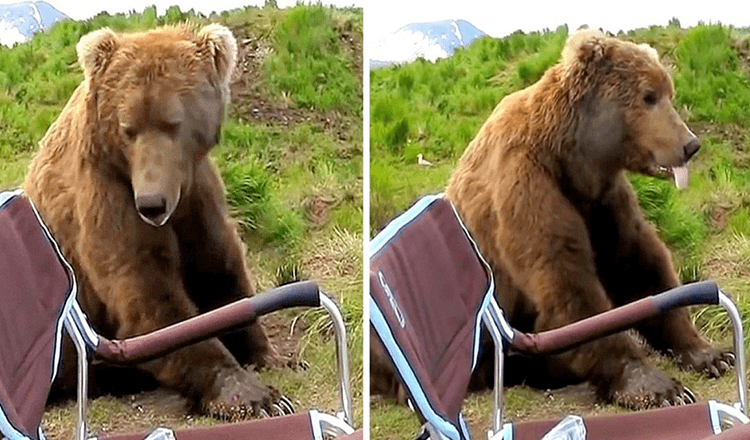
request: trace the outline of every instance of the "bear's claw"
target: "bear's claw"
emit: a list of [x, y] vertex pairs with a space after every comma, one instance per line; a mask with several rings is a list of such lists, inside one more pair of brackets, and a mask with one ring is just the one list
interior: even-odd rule
[[284, 410], [286, 415], [287, 414], [289, 415], [295, 413], [295, 408], [291, 400], [287, 397], [282, 395], [280, 401], [279, 399], [279, 403]]
[[720, 377], [727, 373], [735, 363], [736, 359], [734, 354], [730, 351], [726, 349], [715, 349], [710, 347], [706, 349], [687, 350], [674, 353], [674, 357], [676, 362], [681, 368], [700, 372], [711, 378], [715, 378]]
[[611, 396], [611, 400], [617, 404], [635, 410], [640, 410], [655, 407], [662, 407], [680, 405], [684, 405], [695, 402], [695, 396], [691, 391], [683, 387], [681, 383], [669, 377], [659, 370], [638, 361], [633, 361], [626, 364], [621, 378]]
[[263, 418], [291, 414], [295, 411], [290, 399], [282, 395], [275, 389], [261, 383], [255, 372], [237, 368], [239, 369], [222, 372], [217, 376], [218, 396], [203, 405], [204, 412], [213, 417], [224, 420], [236, 421], [259, 417]]

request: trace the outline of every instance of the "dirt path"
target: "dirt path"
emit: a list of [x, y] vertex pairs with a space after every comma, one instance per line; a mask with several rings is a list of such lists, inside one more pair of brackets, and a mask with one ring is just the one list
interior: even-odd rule
[[[287, 96], [270, 96], [264, 86], [262, 77], [263, 61], [270, 51], [266, 42], [252, 38], [248, 35], [236, 35], [238, 42], [238, 64], [230, 85], [231, 101], [228, 116], [244, 123], [249, 122], [263, 124], [269, 126], [280, 126], [291, 127], [304, 123], [312, 123], [322, 131], [328, 132], [340, 140], [350, 140], [353, 121], [335, 110], [326, 112], [297, 107]], [[344, 50], [356, 63], [358, 76], [362, 85], [362, 57], [361, 42], [351, 34], [342, 33], [339, 40]], [[232, 30], [239, 33], [242, 29]]]

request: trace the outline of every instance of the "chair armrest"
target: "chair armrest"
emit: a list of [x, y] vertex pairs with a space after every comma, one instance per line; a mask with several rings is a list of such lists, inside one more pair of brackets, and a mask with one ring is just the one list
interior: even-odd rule
[[630, 328], [640, 322], [679, 307], [702, 304], [719, 304], [719, 289], [714, 281], [704, 281], [684, 285], [659, 294], [645, 298], [567, 325], [559, 328], [534, 334], [522, 333], [515, 329], [511, 346], [520, 351], [532, 354], [549, 354], [558, 353], [592, 340]]
[[253, 323], [259, 317], [282, 309], [294, 307], [320, 307], [320, 292], [317, 284], [311, 280], [281, 286], [249, 298], [242, 299], [222, 307], [147, 334], [122, 340], [109, 340], [101, 337], [95, 353], [99, 357], [115, 363], [127, 364], [144, 362], [159, 357], [186, 346]]

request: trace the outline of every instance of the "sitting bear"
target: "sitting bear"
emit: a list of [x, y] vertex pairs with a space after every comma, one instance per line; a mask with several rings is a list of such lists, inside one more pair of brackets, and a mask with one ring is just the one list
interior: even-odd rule
[[[146, 333], [253, 294], [242, 243], [235, 223], [228, 216], [223, 184], [207, 153], [218, 142], [229, 92], [229, 83], [238, 50], [230, 30], [215, 24], [196, 31], [185, 26], [167, 27], [143, 33], [117, 34], [105, 27], [83, 37], [76, 47], [84, 79], [45, 136], [23, 186], [77, 273], [79, 302], [103, 336], [120, 339]], [[272, 356], [272, 350], [259, 323], [222, 338], [208, 340], [140, 365], [163, 385], [183, 393], [197, 409], [210, 412], [243, 405], [256, 412], [271, 408], [279, 393], [261, 382], [255, 373], [242, 368], [244, 363], [262, 367]], [[75, 358], [67, 357], [66, 365], [75, 364]]]
[[[503, 98], [467, 148], [448, 184], [446, 196], [451, 200], [493, 269], [497, 284], [496, 297], [514, 326], [527, 333], [552, 329], [680, 285], [667, 248], [640, 211], [636, 197], [624, 171], [653, 175], [671, 168], [679, 187], [686, 185], [687, 171], [685, 165], [701, 145], [671, 105], [674, 94], [671, 78], [654, 49], [609, 37], [595, 31], [583, 30], [570, 37], [563, 50], [561, 63], [549, 69], [536, 84]], [[685, 401], [683, 385], [646, 363], [644, 348], [623, 332], [541, 360], [536, 371], [547, 380], [545, 386], [590, 380], [601, 398], [633, 409]], [[684, 307], [645, 323], [637, 329], [655, 349], [671, 354], [679, 366], [705, 372], [710, 378], [724, 374], [733, 362], [732, 353], [712, 348], [695, 330]]]

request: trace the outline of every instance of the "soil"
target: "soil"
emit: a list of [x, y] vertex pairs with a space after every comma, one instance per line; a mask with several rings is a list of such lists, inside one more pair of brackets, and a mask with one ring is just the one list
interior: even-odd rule
[[276, 350], [279, 357], [279, 366], [290, 368], [296, 368], [301, 366], [299, 357], [300, 341], [305, 329], [298, 321], [291, 320], [287, 317], [276, 314], [265, 317], [262, 322], [263, 327], [270, 342]]
[[[232, 118], [236, 118], [241, 122], [254, 122], [272, 126], [292, 127], [301, 123], [312, 123], [320, 130], [334, 134], [336, 139], [347, 141], [351, 139], [353, 119], [336, 111], [325, 111], [313, 110], [297, 107], [287, 96], [270, 96], [264, 86], [262, 77], [263, 61], [270, 51], [266, 42], [252, 38], [248, 35], [242, 33], [244, 29], [233, 29], [238, 41], [238, 63], [230, 85], [231, 103], [228, 114]], [[353, 58], [353, 64], [357, 66], [357, 74], [362, 85], [362, 48], [361, 37], [357, 38], [345, 32], [339, 37], [345, 52]]]
[[748, 141], [747, 130], [741, 126], [736, 124], [719, 124], [703, 121], [697, 121], [689, 123], [690, 128], [699, 138], [712, 137], [716, 137], [733, 146], [739, 151], [745, 150]]
[[721, 206], [717, 206], [713, 208], [711, 215], [711, 228], [717, 231], [722, 231], [726, 225], [728, 213], [728, 209]]
[[319, 227], [325, 225], [328, 221], [331, 208], [335, 205], [336, 199], [330, 196], [318, 195], [309, 198], [304, 201], [305, 214], [308, 220], [313, 227]]

